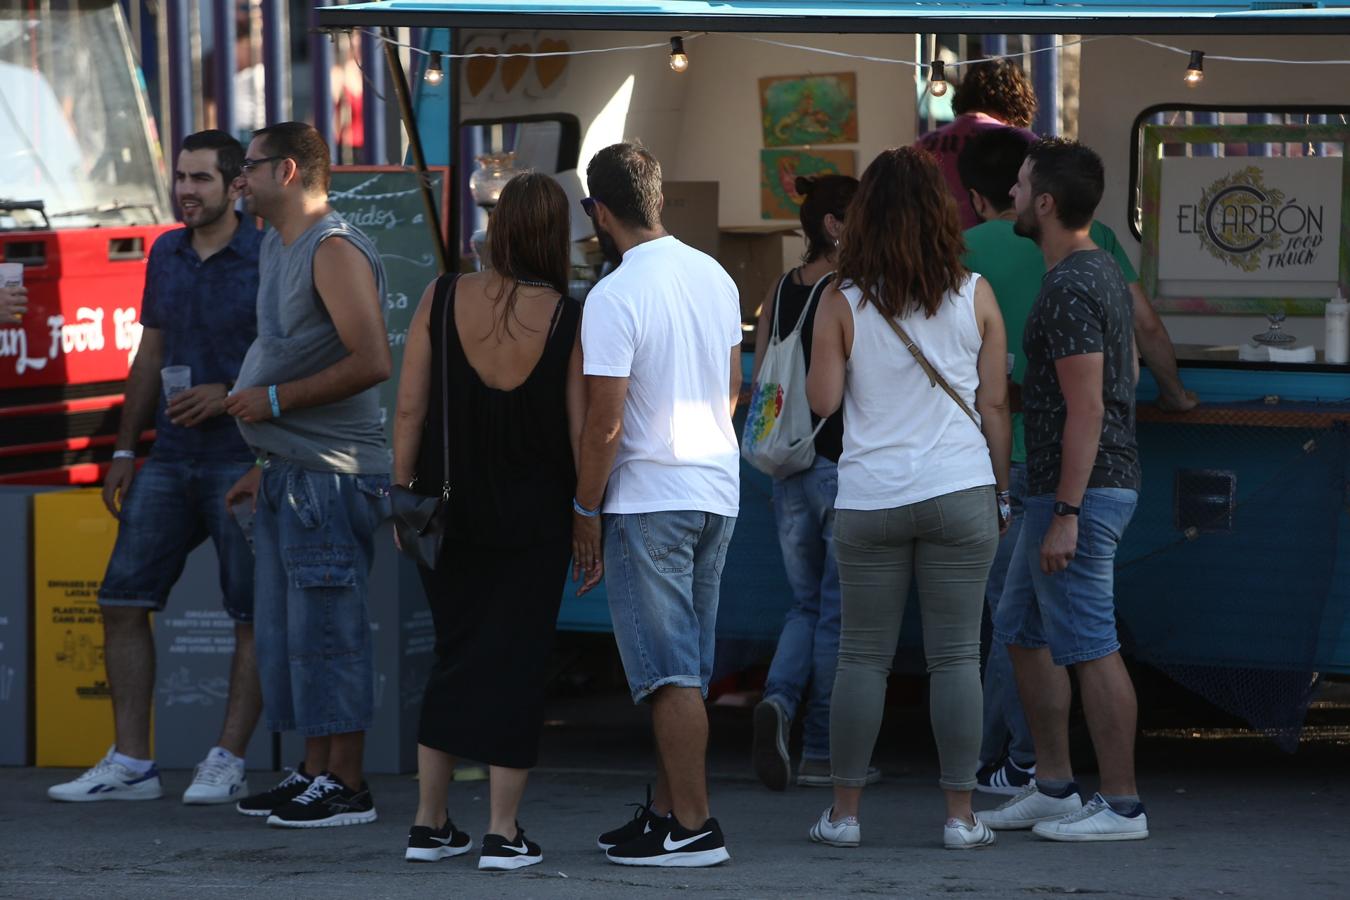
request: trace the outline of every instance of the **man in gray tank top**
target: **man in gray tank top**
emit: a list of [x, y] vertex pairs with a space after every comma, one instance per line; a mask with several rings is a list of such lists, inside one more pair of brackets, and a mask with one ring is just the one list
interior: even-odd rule
[[342, 220], [327, 203], [330, 175], [329, 148], [313, 127], [290, 121], [256, 131], [243, 164], [243, 195], [248, 208], [271, 226], [262, 243], [257, 308], [258, 336], [248, 351], [226, 406], [259, 462], [227, 495], [229, 505], [252, 502], [254, 510], [256, 654], [269, 729], [298, 731], [305, 739], [305, 759], [295, 772], [271, 790], [239, 801], [238, 811], [286, 828], [373, 823], [377, 814], [362, 772], [364, 734], [373, 720], [373, 660], [366, 597], [375, 528], [387, 513], [389, 464], [376, 387], [391, 376], [391, 361], [384, 320], [384, 275], [376, 248], [366, 236]]

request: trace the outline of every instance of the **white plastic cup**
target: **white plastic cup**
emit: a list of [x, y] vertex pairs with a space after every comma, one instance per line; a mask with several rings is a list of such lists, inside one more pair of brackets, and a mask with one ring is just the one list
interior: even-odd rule
[[165, 367], [161, 369], [162, 386], [166, 401], [171, 399], [177, 394], [191, 387], [191, 366], [177, 365]]
[[23, 285], [23, 272], [24, 266], [20, 263], [0, 263], [0, 286], [9, 287], [18, 287]]

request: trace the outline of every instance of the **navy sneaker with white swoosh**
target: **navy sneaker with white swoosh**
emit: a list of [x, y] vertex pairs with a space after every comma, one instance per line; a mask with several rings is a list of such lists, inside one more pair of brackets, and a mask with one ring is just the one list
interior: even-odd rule
[[410, 830], [405, 857], [407, 861], [434, 861], [464, 854], [470, 850], [472, 842], [468, 834], [457, 829], [452, 821], [447, 818], [444, 824], [438, 830], [425, 826], [413, 826]]
[[596, 841], [600, 850], [606, 851], [615, 846], [626, 843], [642, 835], [664, 827], [668, 816], [657, 816], [652, 809], [652, 794], [650, 784], [646, 790], [646, 800], [644, 804], [630, 804], [637, 808], [634, 817], [624, 825], [601, 834]]
[[607, 859], [616, 864], [638, 866], [682, 867], [705, 867], [720, 864], [730, 858], [720, 826], [715, 819], [710, 818], [697, 829], [686, 829], [672, 818], [667, 828], [652, 831], [607, 851]]
[[512, 870], [540, 863], [543, 858], [542, 851], [538, 844], [526, 839], [523, 831], [517, 824], [516, 836], [510, 841], [498, 834], [488, 834], [484, 836], [478, 866], [479, 870]]

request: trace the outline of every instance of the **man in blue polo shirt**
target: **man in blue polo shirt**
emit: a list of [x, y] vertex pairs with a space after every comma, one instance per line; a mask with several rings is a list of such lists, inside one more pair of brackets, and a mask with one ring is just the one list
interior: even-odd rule
[[[253, 458], [223, 404], [255, 335], [261, 234], [253, 221], [234, 212], [244, 149], [224, 131], [205, 131], [185, 138], [174, 175], [174, 192], [186, 228], [167, 232], [154, 243], [149, 260], [141, 316], [144, 333], [129, 375], [115, 452], [104, 483], [103, 499], [121, 526], [99, 595], [105, 630], [105, 660], [115, 719], [115, 743], [103, 760], [75, 780], [49, 788], [50, 798], [65, 801], [155, 799], [163, 793], [158, 772], [150, 755], [150, 719], [155, 676], [155, 654], [148, 613], [162, 609], [190, 551], [210, 537], [216, 545], [225, 610], [234, 621], [236, 642], [224, 728], [182, 798], [186, 804], [229, 803], [247, 794], [243, 756], [261, 710], [253, 631], [253, 558], [245, 534], [224, 505], [225, 492], [251, 467]], [[135, 447], [153, 415], [156, 437], [150, 458], [137, 473]], [[160, 377], [162, 366], [187, 367], [191, 386], [165, 399], [174, 384]]]

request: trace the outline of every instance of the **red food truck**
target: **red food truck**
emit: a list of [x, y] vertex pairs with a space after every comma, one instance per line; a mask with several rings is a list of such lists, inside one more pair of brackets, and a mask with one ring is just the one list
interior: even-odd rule
[[29, 301], [27, 313], [18, 321], [0, 323], [0, 484], [76, 484], [97, 482], [113, 448], [125, 380], [140, 339], [139, 311], [149, 249], [158, 235], [174, 226], [164, 163], [147, 106], [144, 80], [132, 54], [121, 6], [113, 0], [81, 0], [62, 4], [4, 4], [0, 9], [0, 262], [21, 264]]

